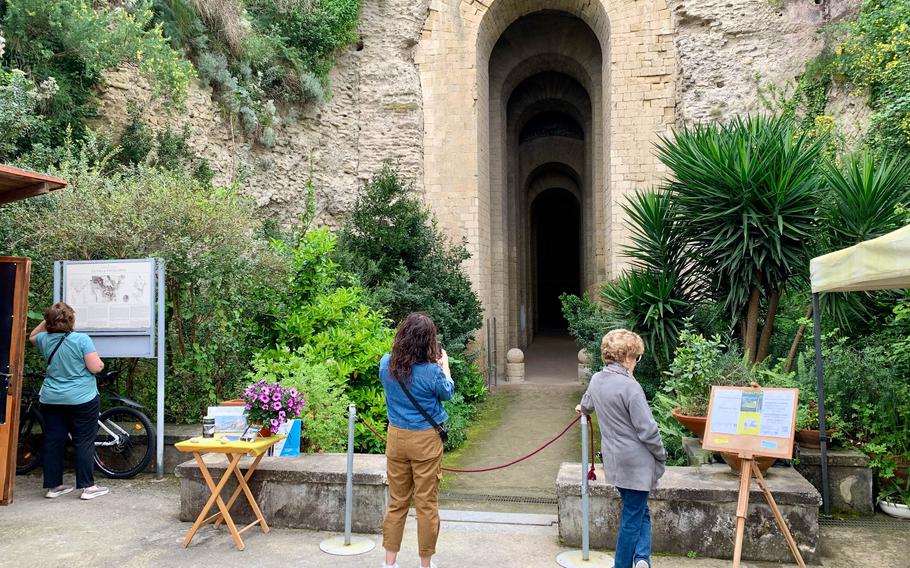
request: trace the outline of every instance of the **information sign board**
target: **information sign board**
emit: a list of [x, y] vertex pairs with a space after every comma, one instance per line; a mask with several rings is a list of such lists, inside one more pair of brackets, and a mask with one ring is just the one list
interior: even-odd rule
[[712, 386], [703, 446], [707, 450], [735, 453], [742, 456], [764, 456], [790, 459], [792, 455], [799, 389]]

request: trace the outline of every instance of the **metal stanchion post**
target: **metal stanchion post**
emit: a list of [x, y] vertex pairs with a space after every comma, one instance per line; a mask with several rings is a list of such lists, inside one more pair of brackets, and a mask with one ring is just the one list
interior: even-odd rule
[[375, 547], [375, 543], [369, 538], [360, 536], [352, 537], [353, 493], [353, 469], [354, 447], [354, 428], [356, 417], [356, 408], [355, 404], [349, 404], [349, 411], [346, 484], [344, 520], [344, 535], [340, 537], [333, 537], [320, 542], [320, 549], [325, 553], [344, 556], [357, 555], [369, 552]]
[[580, 425], [582, 430], [581, 436], [582, 454], [581, 473], [582, 477], [581, 484], [581, 515], [582, 549], [562, 553], [557, 556], [557, 563], [564, 568], [587, 567], [597, 568], [601, 567], [608, 568], [613, 567], [613, 559], [610, 555], [599, 552], [590, 553], [589, 546], [590, 542], [589, 535], [589, 520], [590, 510], [588, 480], [588, 465], [589, 461], [588, 450], [589, 446], [588, 435], [588, 416], [582, 414]]

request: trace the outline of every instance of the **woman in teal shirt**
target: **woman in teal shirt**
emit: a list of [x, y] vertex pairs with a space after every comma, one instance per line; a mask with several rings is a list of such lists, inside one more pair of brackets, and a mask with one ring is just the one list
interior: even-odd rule
[[108, 493], [108, 489], [96, 485], [93, 478], [94, 458], [94, 445], [100, 408], [100, 399], [94, 374], [101, 371], [104, 366], [89, 335], [73, 331], [75, 323], [75, 311], [66, 303], [55, 303], [45, 312], [43, 321], [31, 331], [29, 339], [39, 350], [47, 363], [46, 376], [40, 391], [40, 400], [45, 421], [43, 455], [44, 486], [47, 490], [46, 498], [55, 498], [72, 491], [74, 487], [63, 484], [64, 449], [67, 436], [71, 434], [76, 451], [76, 487], [83, 489], [81, 499], [92, 499]]

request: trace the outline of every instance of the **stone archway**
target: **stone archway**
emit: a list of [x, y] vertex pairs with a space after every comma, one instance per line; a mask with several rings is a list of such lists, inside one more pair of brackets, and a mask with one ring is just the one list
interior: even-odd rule
[[651, 143], [674, 122], [675, 97], [673, 77], [675, 72], [671, 16], [664, 0], [644, 3], [633, 0], [441, 0], [432, 4], [415, 55], [424, 95], [425, 193], [444, 230], [456, 239], [466, 238], [473, 257], [466, 265], [489, 316], [497, 318], [499, 330], [497, 350], [502, 360], [508, 347], [525, 347], [533, 337], [538, 307], [532, 248], [531, 205], [535, 195], [556, 188], [575, 194], [579, 207], [579, 286], [589, 290], [615, 275], [624, 263], [619, 249], [626, 236], [620, 204], [624, 196], [659, 179], [662, 168], [651, 153]]

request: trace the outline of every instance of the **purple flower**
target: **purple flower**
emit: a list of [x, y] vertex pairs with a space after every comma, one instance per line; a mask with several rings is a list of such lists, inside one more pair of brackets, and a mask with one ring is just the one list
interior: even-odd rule
[[273, 429], [280, 425], [280, 424], [279, 420], [275, 419], [271, 419], [271, 421], [270, 421], [273, 428]]
[[278, 418], [279, 416], [279, 420], [281, 420], [285, 419], [286, 415], [286, 412], [283, 410], [282, 409], [279, 413]]
[[281, 393], [275, 393], [273, 397], [272, 396], [272, 400], [276, 401], [280, 401], [282, 398], [282, 397]]
[[269, 401], [269, 397], [266, 395], [264, 394], [260, 396], [259, 399], [262, 402], [267, 402]]
[[250, 410], [252, 409], [252, 405], [250, 404], [246, 404], [245, 407], [246, 410]]
[[297, 397], [299, 393], [298, 392], [295, 388], [291, 388], [289, 392], [289, 393], [292, 398], [296, 398]]
[[272, 404], [272, 408], [275, 410], [281, 410], [282, 406], [281, 402], [277, 401]]

